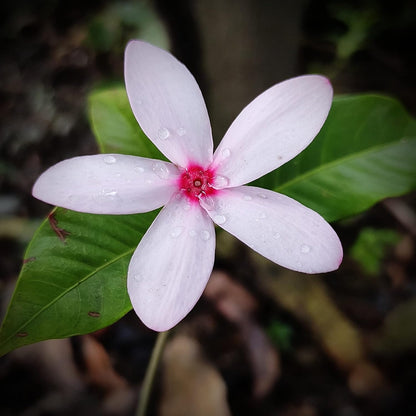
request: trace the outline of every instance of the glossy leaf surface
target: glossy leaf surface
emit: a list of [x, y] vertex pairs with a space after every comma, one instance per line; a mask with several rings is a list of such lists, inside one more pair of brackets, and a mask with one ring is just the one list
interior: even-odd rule
[[[39, 228], [28, 248], [20, 277], [0, 333], [0, 355], [20, 346], [43, 340], [91, 332], [113, 323], [132, 308], [126, 290], [127, 268], [132, 254], [157, 213], [122, 216], [113, 216], [82, 214], [58, 208]], [[350, 96], [335, 99], [327, 121], [318, 136], [308, 148], [293, 160], [261, 179], [256, 181], [256, 185], [281, 192], [317, 211], [328, 220], [336, 220], [361, 212], [383, 198], [402, 194], [416, 188], [416, 123], [396, 100], [379, 96]], [[141, 131], [132, 113], [123, 87], [94, 92], [89, 99], [89, 114], [101, 151], [137, 155], [154, 158], [163, 158], [160, 153]]]
[[320, 132], [310, 146], [290, 162], [275, 171], [256, 181], [256, 185], [284, 193], [323, 215], [329, 221], [335, 221], [362, 212], [384, 198], [401, 195], [416, 188], [416, 122], [407, 113], [401, 104], [390, 98], [372, 95], [340, 97], [335, 99], [327, 120]]
[[145, 135], [138, 124], [132, 112], [124, 87], [113, 87], [113, 88], [95, 91], [89, 97], [89, 106], [88, 108], [90, 121], [100, 149], [101, 153], [118, 153], [167, 160], [161, 153]]
[[115, 216], [84, 214], [58, 208], [45, 220], [36, 233], [26, 252], [23, 267], [5, 320], [0, 333], [0, 355], [20, 346], [47, 339], [64, 337], [91, 332], [107, 326], [116, 321], [131, 309], [126, 287], [127, 268], [132, 254], [144, 233], [155, 217], [155, 212], [146, 214], [123, 216]]

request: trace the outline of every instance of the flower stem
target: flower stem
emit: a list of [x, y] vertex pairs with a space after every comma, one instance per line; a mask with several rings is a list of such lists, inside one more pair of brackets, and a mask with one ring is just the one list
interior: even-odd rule
[[146, 372], [142, 387], [141, 389], [139, 401], [136, 413], [136, 416], [145, 416], [147, 410], [148, 404], [150, 397], [155, 376], [164, 348], [169, 332], [170, 331], [165, 331], [158, 334]]

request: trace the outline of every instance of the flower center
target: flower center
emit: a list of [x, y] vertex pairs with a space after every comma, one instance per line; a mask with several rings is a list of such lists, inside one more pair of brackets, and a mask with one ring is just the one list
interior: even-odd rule
[[214, 181], [215, 176], [214, 171], [210, 169], [206, 170], [199, 166], [195, 165], [191, 165], [183, 172], [179, 179], [179, 187], [181, 191], [185, 193], [188, 198], [193, 201], [198, 201], [198, 200], [207, 196], [215, 194], [217, 192], [212, 185]]

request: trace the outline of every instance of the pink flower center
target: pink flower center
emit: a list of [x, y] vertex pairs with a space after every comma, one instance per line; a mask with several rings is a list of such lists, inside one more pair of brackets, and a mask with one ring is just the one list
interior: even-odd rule
[[179, 179], [179, 187], [182, 192], [192, 201], [197, 201], [207, 196], [213, 195], [218, 191], [212, 187], [213, 185], [215, 177], [214, 171], [210, 169], [206, 170], [199, 166], [195, 165], [191, 165], [183, 172]]

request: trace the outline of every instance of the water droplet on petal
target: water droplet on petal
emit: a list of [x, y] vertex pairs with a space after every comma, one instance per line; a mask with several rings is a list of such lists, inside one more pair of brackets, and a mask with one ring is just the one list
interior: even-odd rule
[[184, 229], [184, 227], [182, 226], [175, 226], [170, 233], [170, 236], [173, 238], [177, 238], [183, 233]]
[[267, 217], [265, 213], [264, 212], [260, 212], [257, 216], [257, 218], [255, 219], [260, 220], [265, 219]]
[[221, 154], [224, 159], [229, 158], [231, 154], [231, 150], [228, 148], [224, 148], [223, 150], [222, 148]]
[[183, 136], [187, 133], [186, 132], [185, 128], [181, 127], [179, 127], [176, 132], [177, 132], [178, 136]]
[[116, 162], [116, 158], [114, 156], [110, 155], [106, 155], [103, 157], [103, 161], [107, 164], [114, 164]]
[[267, 195], [264, 193], [258, 193], [257, 196], [262, 199], [267, 199]]
[[226, 177], [221, 175], [217, 175], [214, 180], [214, 187], [217, 188], [221, 188], [226, 187], [229, 183], [229, 179]]
[[275, 239], [279, 239], [280, 237], [280, 233], [276, 232], [273, 233], [273, 238]]
[[208, 196], [206, 196], [200, 198], [200, 203], [202, 207], [208, 211], [211, 211], [215, 209], [215, 201], [212, 197]]
[[243, 200], [247, 201], [251, 201], [252, 199], [253, 198], [249, 195], [244, 195], [243, 198]]
[[120, 176], [121, 178], [121, 173], [119, 172], [118, 172], [114, 175], [119, 178]]
[[160, 128], [158, 132], [158, 138], [161, 140], [166, 140], [170, 135], [170, 133], [168, 129], [166, 128]]
[[139, 173], [143, 173], [145, 170], [144, 168], [140, 166], [136, 166], [134, 169], [135, 171]]
[[197, 233], [195, 230], [191, 229], [188, 234], [189, 234], [189, 236], [193, 238], [194, 237], [198, 234]]
[[135, 278], [133, 279], [139, 283], [143, 280], [144, 276], [142, 273], [137, 273], [139, 274], [135, 274], [133, 278]]
[[210, 239], [211, 235], [209, 231], [207, 230], [203, 230], [202, 232], [201, 230], [200, 236], [203, 241], [208, 241]]
[[169, 170], [167, 166], [165, 164], [157, 162], [152, 165], [152, 169], [155, 174], [160, 178], [163, 179], [167, 179], [169, 176]]
[[189, 211], [191, 209], [191, 205], [189, 203], [185, 203], [184, 207], [183, 205], [183, 210], [185, 211]]
[[301, 247], [301, 249], [300, 249], [302, 253], [306, 254], [310, 252], [311, 251], [311, 247], [305, 244], [304, 243]]
[[115, 190], [103, 190], [103, 194], [109, 199], [113, 200], [118, 194], [119, 193]]
[[225, 216], [223, 215], [217, 214], [219, 215], [214, 215], [213, 220], [213, 221], [219, 225], [224, 224], [226, 221], [227, 220]]

